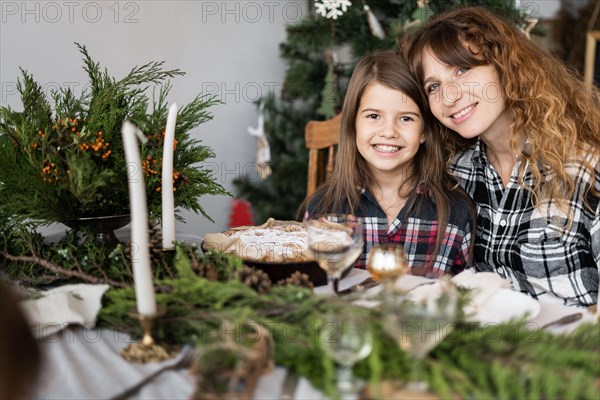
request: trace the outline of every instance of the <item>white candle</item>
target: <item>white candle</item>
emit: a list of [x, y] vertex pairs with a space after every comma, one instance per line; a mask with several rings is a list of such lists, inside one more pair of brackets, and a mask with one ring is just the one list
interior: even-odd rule
[[[598, 291], [597, 295], [596, 312], [596, 318], [599, 323], [600, 321], [600, 280], [599, 282]], [[600, 276], [600, 272], [599, 270], [599, 274]]]
[[162, 165], [162, 186], [161, 190], [162, 196], [162, 227], [163, 249], [174, 249], [175, 233], [174, 198], [173, 185], [173, 165], [174, 137], [177, 114], [177, 106], [175, 102], [170, 107], [167, 120], [164, 141]]
[[131, 221], [131, 253], [136, 299], [137, 309], [139, 316], [152, 316], [156, 314], [156, 304], [152, 272], [150, 264], [149, 243], [146, 190], [142, 173], [139, 144], [137, 138], [144, 144], [147, 140], [139, 129], [126, 120], [122, 127], [122, 134], [127, 166]]

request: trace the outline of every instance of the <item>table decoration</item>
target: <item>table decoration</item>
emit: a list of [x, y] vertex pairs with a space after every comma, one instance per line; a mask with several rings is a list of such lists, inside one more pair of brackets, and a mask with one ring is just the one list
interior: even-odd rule
[[[132, 68], [126, 76], [120, 79], [113, 78], [92, 59], [86, 47], [76, 44], [83, 59], [83, 66], [89, 80], [79, 97], [69, 87], [49, 92], [23, 69], [17, 87], [22, 103], [22, 110], [14, 110], [9, 106], [0, 107], [0, 225], [16, 229], [23, 224], [31, 229], [52, 223], [78, 221], [84, 218], [109, 217], [128, 214], [127, 174], [133, 172], [127, 169], [120, 132], [122, 123], [127, 119], [137, 124], [149, 141], [142, 149], [141, 171], [144, 175], [150, 218], [155, 221], [161, 217], [161, 171], [167, 114], [167, 97], [171, 88], [169, 79], [185, 75], [181, 70], [165, 70], [162, 62], [152, 62]], [[201, 207], [199, 198], [206, 194], [229, 194], [200, 163], [214, 155], [210, 149], [191, 137], [190, 130], [213, 118], [207, 109], [219, 102], [213, 95], [199, 95], [180, 109], [174, 133], [173, 175], [176, 192], [173, 206], [199, 213], [211, 220]], [[150, 87], [155, 89], [151, 100], [147, 94]]]
[[393, 295], [395, 281], [400, 277], [408, 273], [409, 268], [402, 245], [391, 243], [383, 243], [372, 246], [367, 257], [366, 265], [368, 270], [372, 275], [373, 279], [382, 282], [384, 286], [385, 302], [392, 302], [391, 296]]
[[[261, 294], [239, 281], [236, 272], [243, 268], [242, 260], [232, 255], [209, 251], [202, 259], [187, 247], [177, 244], [174, 265], [177, 277], [157, 281], [157, 301], [167, 306], [167, 314], [158, 321], [157, 339], [179, 344], [192, 342], [200, 349], [208, 343], [226, 339], [227, 333], [240, 336], [240, 328], [244, 321], [253, 321], [267, 328], [273, 339], [275, 348], [274, 362], [278, 365], [291, 368], [309, 379], [314, 386], [332, 396], [336, 394], [334, 361], [321, 348], [317, 334], [326, 313], [354, 307], [341, 299], [314, 296], [309, 289], [293, 286], [274, 286]], [[554, 336], [523, 321], [483, 326], [462, 322], [459, 316], [454, 329], [424, 360], [423, 373], [431, 392], [445, 398], [456, 396], [465, 398], [500, 397], [513, 398], [536, 397], [561, 397], [593, 398], [598, 389], [600, 328], [586, 324], [569, 336]], [[352, 374], [369, 382], [371, 394], [384, 381], [406, 380], [410, 375], [410, 359], [382, 329], [382, 315], [379, 309], [360, 309], [361, 318], [373, 333], [372, 351], [367, 359], [356, 364]], [[124, 316], [134, 303], [133, 291], [129, 289], [115, 289], [108, 292], [99, 318], [103, 326], [139, 335], [139, 328]], [[210, 265], [217, 271], [218, 279], [210, 280], [197, 275], [198, 263]], [[233, 329], [221, 330], [225, 320], [232, 324]], [[570, 375], [574, 380], [558, 378]]]
[[128, 169], [132, 168], [132, 173], [128, 175], [130, 211], [132, 215], [131, 238], [131, 255], [136, 296], [137, 313], [145, 328], [145, 337], [150, 337], [149, 332], [151, 325], [150, 321], [157, 313], [150, 263], [147, 206], [144, 179], [141, 173], [141, 163], [138, 139], [142, 143], [146, 142], [146, 138], [140, 130], [128, 121], [124, 121], [122, 132], [126, 161], [128, 165]]
[[[311, 290], [291, 284], [274, 284], [262, 294], [240, 281], [238, 272], [244, 268], [243, 260], [233, 255], [213, 251], [201, 253], [196, 246], [177, 242], [175, 254], [165, 252], [153, 265], [157, 304], [166, 306], [167, 312], [155, 323], [154, 340], [175, 345], [192, 344], [198, 348], [225, 336], [220, 328], [224, 321], [230, 321], [237, 327], [245, 321], [252, 320], [269, 329], [275, 348], [275, 365], [289, 368], [308, 379], [315, 387], [331, 396], [336, 394], [334, 361], [320, 348], [316, 333], [324, 313], [349, 306], [343, 299], [324, 298], [313, 294]], [[481, 325], [466, 322], [459, 316], [455, 329], [424, 359], [424, 375], [431, 392], [445, 398], [456, 396], [464, 398], [595, 398], [598, 392], [600, 368], [600, 330], [598, 325], [584, 324], [568, 335], [557, 336], [539, 328], [540, 324], [525, 321]], [[122, 244], [107, 254], [85, 240], [81, 245], [75, 233], [68, 233], [62, 241], [64, 252], [48, 251], [41, 236], [14, 230], [7, 236], [10, 251], [32, 248], [48, 263], [11, 262], [9, 277], [19, 272], [29, 277], [28, 284], [36, 282], [73, 283], [96, 281], [100, 283], [108, 282], [112, 287], [105, 293], [97, 321], [98, 327], [131, 334], [135, 338], [142, 338], [142, 327], [128, 315], [136, 305], [131, 268]], [[380, 309], [362, 309], [364, 323], [373, 331], [373, 349], [368, 358], [356, 364], [353, 369], [353, 375], [369, 382], [368, 394], [375, 396], [380, 384], [406, 380], [410, 372], [410, 359], [381, 328], [382, 315]]]
[[162, 185], [161, 189], [162, 203], [162, 212], [161, 210], [162, 222], [163, 250], [174, 250], [175, 232], [174, 190], [173, 183], [173, 155], [175, 143], [175, 131], [177, 115], [177, 104], [173, 103], [169, 109], [165, 133], [164, 144], [162, 170]]
[[69, 228], [76, 231], [82, 231], [89, 230], [93, 238], [98, 244], [112, 249], [119, 243], [114, 231], [129, 224], [131, 220], [129, 214], [122, 215], [117, 215], [93, 217], [84, 217], [73, 219], [63, 220], [60, 222]]
[[158, 316], [150, 262], [147, 207], [144, 179], [141, 173], [141, 163], [138, 139], [144, 144], [147, 140], [141, 131], [128, 121], [124, 121], [122, 132], [126, 160], [128, 167], [132, 169], [132, 173], [128, 175], [130, 210], [132, 215], [131, 240], [131, 257], [136, 298], [137, 313], [131, 315], [140, 321], [143, 331], [143, 336], [139, 343], [133, 343], [123, 350], [122, 355], [128, 361], [145, 363], [160, 361], [172, 357], [167, 351], [155, 343], [152, 337], [152, 330], [154, 321]]

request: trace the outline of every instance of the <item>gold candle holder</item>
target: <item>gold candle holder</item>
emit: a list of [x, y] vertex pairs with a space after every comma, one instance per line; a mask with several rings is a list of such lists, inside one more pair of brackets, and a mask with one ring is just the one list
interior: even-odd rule
[[375, 245], [371, 248], [367, 258], [367, 267], [374, 279], [383, 282], [393, 280], [408, 273], [409, 267], [401, 245], [389, 243], [390, 244], [381, 244]]
[[393, 286], [396, 279], [408, 273], [409, 269], [402, 245], [391, 243], [375, 245], [371, 248], [367, 257], [367, 261], [366, 265], [374, 280], [379, 281], [383, 283], [386, 300], [389, 300], [393, 292]]
[[135, 312], [131, 312], [130, 316], [140, 321], [140, 324], [143, 330], [143, 338], [138, 342], [129, 344], [126, 348], [121, 351], [121, 357], [130, 362], [143, 364], [151, 362], [158, 362], [174, 358], [177, 354], [179, 349], [175, 347], [157, 344], [152, 335], [153, 328], [155, 320], [166, 313], [166, 307], [159, 307], [156, 314], [152, 315], [141, 315]]

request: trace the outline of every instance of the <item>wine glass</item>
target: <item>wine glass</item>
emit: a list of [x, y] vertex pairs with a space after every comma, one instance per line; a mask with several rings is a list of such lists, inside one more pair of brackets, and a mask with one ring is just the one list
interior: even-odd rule
[[337, 311], [328, 313], [319, 335], [321, 347], [325, 353], [329, 355], [340, 367], [336, 371], [336, 384], [340, 393], [350, 393], [358, 391], [362, 385], [352, 375], [352, 368], [355, 363], [367, 357], [370, 353], [372, 349], [372, 336], [367, 323], [360, 317], [360, 313], [350, 310], [341, 311]]
[[371, 248], [367, 257], [366, 266], [374, 279], [383, 283], [386, 302], [389, 302], [393, 291], [393, 285], [397, 278], [408, 273], [409, 269], [402, 245], [394, 243], [376, 244]]
[[318, 264], [327, 274], [329, 287], [333, 295], [337, 295], [337, 283], [343, 272], [347, 267], [354, 263], [363, 251], [363, 219], [354, 215], [338, 214], [326, 214], [321, 216], [309, 218], [305, 223], [307, 235], [308, 246]]
[[457, 312], [458, 302], [458, 292], [453, 284], [448, 280], [441, 278], [440, 282], [441, 289], [438, 297], [421, 300], [414, 300], [408, 295], [394, 293], [384, 307], [384, 318], [383, 325], [385, 331], [396, 339], [400, 348], [411, 356], [412, 360], [411, 374], [406, 387], [407, 391], [422, 392], [427, 390], [428, 386], [423, 377], [424, 358], [432, 350], [452, 331]]

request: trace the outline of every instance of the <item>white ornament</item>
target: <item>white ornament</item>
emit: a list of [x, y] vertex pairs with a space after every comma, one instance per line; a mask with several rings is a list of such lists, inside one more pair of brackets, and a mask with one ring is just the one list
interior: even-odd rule
[[271, 160], [270, 153], [270, 147], [267, 140], [264, 129], [264, 102], [261, 102], [259, 106], [258, 115], [258, 121], [257, 128], [249, 127], [248, 131], [252, 136], [256, 136], [258, 139], [256, 161], [256, 167], [262, 179], [266, 179], [271, 174], [270, 161]]
[[521, 28], [521, 29], [525, 34], [527, 38], [531, 39], [530, 35], [532, 31], [537, 24], [539, 20], [536, 18], [527, 18], [525, 19], [525, 23]]
[[385, 33], [379, 22], [376, 17], [371, 10], [369, 6], [365, 4], [364, 9], [367, 15], [368, 23], [369, 26], [373, 35], [383, 40], [385, 37]]
[[352, 4], [350, 0], [323, 0], [319, 1], [315, 1], [315, 5], [317, 13], [323, 17], [336, 20], [336, 19], [344, 14]]

